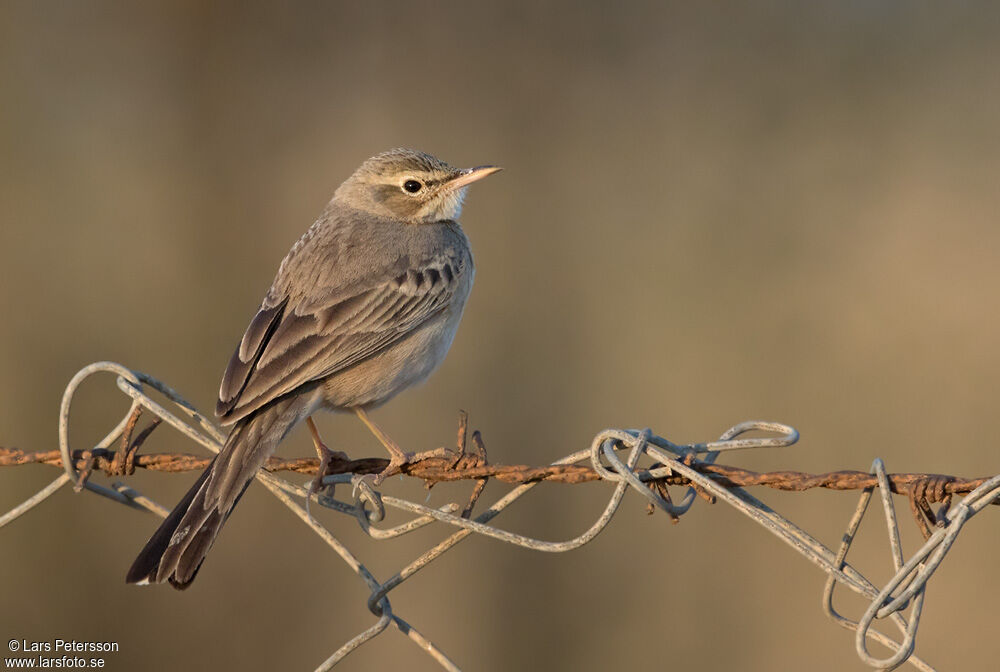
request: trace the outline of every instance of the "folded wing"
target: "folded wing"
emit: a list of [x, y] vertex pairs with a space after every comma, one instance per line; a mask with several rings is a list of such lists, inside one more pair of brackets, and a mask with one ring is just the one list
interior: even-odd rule
[[288, 296], [269, 297], [249, 325], [223, 376], [216, 412], [226, 423], [233, 422], [281, 396], [365, 360], [403, 338], [449, 305], [457, 291], [459, 270], [455, 260], [440, 258], [388, 277], [379, 282], [346, 291], [341, 288], [318, 293], [307, 301]]

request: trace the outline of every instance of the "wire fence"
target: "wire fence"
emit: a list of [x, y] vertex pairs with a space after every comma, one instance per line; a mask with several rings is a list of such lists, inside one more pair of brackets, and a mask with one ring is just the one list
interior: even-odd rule
[[[460, 416], [456, 449], [451, 457], [433, 457], [405, 466], [404, 473], [430, 484], [462, 480], [475, 481], [468, 501], [434, 508], [376, 492], [361, 475], [380, 472], [389, 460], [376, 458], [353, 460], [338, 455], [327, 467], [318, 493], [273, 475], [277, 471], [317, 474], [319, 459], [272, 459], [256, 478], [324, 541], [371, 590], [367, 605], [377, 621], [348, 641], [315, 669], [328, 671], [357, 648], [394, 627], [447, 670], [460, 670], [439, 647], [392, 610], [389, 593], [473, 533], [538, 551], [567, 552], [590, 542], [607, 526], [628, 490], [646, 498], [649, 511], [662, 510], [675, 523], [698, 500], [726, 503], [766, 529], [827, 574], [822, 609], [837, 624], [855, 632], [856, 654], [868, 667], [889, 671], [907, 662], [924, 672], [935, 669], [913, 654], [927, 584], [967, 522], [989, 504], [1000, 504], [1000, 475], [972, 480], [935, 474], [887, 474], [881, 459], [873, 461], [872, 472], [842, 471], [816, 475], [791, 471], [758, 473], [716, 463], [723, 451], [791, 446], [800, 437], [794, 428], [777, 422], [740, 422], [709, 443], [678, 445], [647, 430], [605, 429], [594, 438], [590, 446], [543, 467], [490, 464], [479, 432], [468, 435], [467, 415]], [[112, 362], [98, 362], [81, 369], [66, 386], [60, 410], [58, 451], [28, 453], [0, 447], [0, 467], [37, 463], [63, 467], [63, 473], [39, 492], [0, 517], [0, 528], [16, 519], [67, 484], [164, 517], [169, 511], [118, 480], [107, 487], [89, 480], [94, 470], [122, 478], [141, 468], [174, 473], [205, 468], [210, 460], [193, 454], [139, 454], [139, 448], [154, 429], [165, 423], [213, 453], [221, 449], [226, 435], [171, 388], [149, 376]], [[577, 483], [600, 480], [613, 488], [607, 505], [590, 528], [570, 540], [553, 542], [513, 533], [489, 524], [498, 514], [544, 480]], [[436, 522], [458, 529], [382, 582], [308, 510], [311, 501], [354, 518], [372, 539], [392, 539]], [[749, 485], [796, 491], [819, 487], [840, 490], [861, 490], [861, 497], [836, 552], [746, 491]], [[132, 402], [121, 421], [91, 449], [73, 450], [68, 443], [70, 412], [75, 393], [84, 379], [101, 371], [115, 374], [118, 387]], [[877, 487], [886, 521], [895, 575], [880, 589], [845, 560]], [[916, 552], [904, 560], [892, 493], [908, 497], [910, 510], [926, 541]], [[840, 614], [833, 606], [834, 591], [839, 584], [867, 599], [869, 605], [857, 621]], [[478, 500], [489, 478], [517, 485], [473, 518]], [[391, 528], [378, 528], [387, 507], [415, 514], [410, 521]], [[352, 483], [352, 502], [335, 499], [333, 485]], [[895, 638], [872, 627], [877, 620], [888, 620], [900, 632]], [[883, 645], [889, 653], [880, 658], [868, 650], [871, 641]], [[148, 387], [165, 396], [171, 409], [147, 393]], [[144, 429], [136, 431], [144, 413], [153, 417]], [[678, 500], [669, 490], [684, 487]], [[745, 437], [751, 431], [771, 436]]]

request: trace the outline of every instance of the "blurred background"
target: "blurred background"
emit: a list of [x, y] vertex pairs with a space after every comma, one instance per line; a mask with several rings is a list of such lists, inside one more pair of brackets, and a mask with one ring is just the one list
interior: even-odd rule
[[[373, 415], [402, 445], [414, 451], [452, 444], [459, 408], [483, 434], [493, 462], [543, 464], [583, 447], [604, 427], [648, 427], [677, 442], [710, 440], [738, 421], [760, 418], [792, 423], [803, 436], [793, 449], [730, 455], [725, 461], [755, 469], [864, 470], [880, 455], [891, 470], [986, 476], [1000, 471], [996, 441], [1000, 271], [1000, 79], [1000, 10], [992, 4], [759, 2], [748, 5], [559, 3], [78, 3], [4, 2], [0, 15], [0, 445], [32, 451], [57, 448], [57, 411], [64, 384], [86, 363], [107, 358], [156, 376], [210, 412], [224, 366], [286, 251], [317, 216], [338, 184], [367, 156], [398, 145], [420, 148], [461, 167], [494, 162], [507, 170], [472, 189], [462, 218], [477, 260], [477, 282], [452, 352], [436, 376]], [[700, 504], [676, 527], [630, 494], [614, 522], [593, 543], [569, 555], [543, 555], [485, 539], [470, 539], [392, 594], [394, 608], [470, 672], [523, 669], [860, 670], [852, 638], [820, 613], [823, 573], [725, 506]], [[190, 591], [125, 586], [124, 572], [158, 523], [155, 518], [68, 488], [0, 532], [0, 634], [10, 638], [115, 640], [122, 650], [106, 659], [111, 670], [310, 670], [372, 621], [360, 580], [260, 486], [251, 488]], [[998, 518], [991, 510], [968, 526], [929, 589], [916, 652], [941, 669], [983, 669], [1000, 654], [996, 629]], [[604, 506], [609, 487], [544, 485], [496, 521], [509, 529], [561, 541], [584, 530]], [[350, 519], [323, 510], [317, 515], [384, 579], [448, 532], [436, 527], [390, 543], [367, 540]], [[837, 544], [857, 499], [850, 493], [776, 494], [756, 492], [829, 545]], [[82, 388], [70, 431], [75, 448], [89, 448], [127, 408], [109, 375]], [[394, 632], [352, 654], [341, 669], [439, 669], [405, 638]], [[13, 507], [59, 474], [49, 466], [0, 469], [0, 510]], [[318, 421], [331, 447], [362, 456], [384, 453], [354, 418], [328, 415]], [[877, 583], [892, 576], [884, 525], [874, 514], [853, 561]], [[128, 483], [171, 507], [196, 476], [137, 473]], [[145, 450], [195, 451], [181, 436], [161, 428]], [[285, 457], [314, 454], [302, 427], [281, 448]], [[424, 501], [420, 486], [392, 480], [386, 491]], [[467, 496], [465, 488], [432, 490], [432, 505]], [[920, 541], [906, 516], [904, 543], [909, 554]], [[857, 618], [864, 606], [843, 594], [839, 606]], [[485, 502], [507, 490], [490, 483]]]

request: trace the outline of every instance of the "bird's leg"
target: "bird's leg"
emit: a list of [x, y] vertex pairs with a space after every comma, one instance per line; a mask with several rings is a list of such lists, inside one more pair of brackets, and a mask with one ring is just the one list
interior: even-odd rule
[[317, 428], [311, 416], [306, 418], [306, 423], [310, 431], [317, 454], [320, 459], [320, 463], [317, 476], [313, 481], [309, 490], [310, 495], [319, 491], [322, 486], [322, 480], [325, 475], [330, 463], [334, 458], [347, 459], [347, 455], [339, 451], [331, 451], [322, 440], [320, 436]]
[[443, 448], [417, 453], [409, 453], [404, 451], [379, 427], [369, 418], [366, 411], [361, 408], [353, 408], [358, 417], [375, 436], [390, 454], [390, 464], [374, 478], [374, 485], [378, 486], [388, 477], [401, 473], [402, 467], [413, 462], [429, 457], [446, 457], [450, 454], [448, 450]]

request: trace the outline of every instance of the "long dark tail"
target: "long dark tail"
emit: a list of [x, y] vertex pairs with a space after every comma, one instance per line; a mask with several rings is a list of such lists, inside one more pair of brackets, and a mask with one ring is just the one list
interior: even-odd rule
[[225, 522], [251, 481], [283, 438], [304, 415], [308, 402], [302, 395], [278, 400], [236, 423], [221, 451], [152, 536], [134, 562], [126, 577], [126, 582], [140, 584], [170, 582], [175, 588], [184, 589], [191, 583]]

